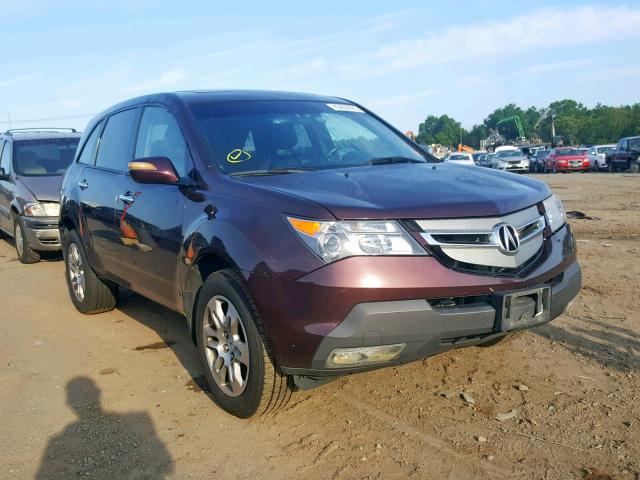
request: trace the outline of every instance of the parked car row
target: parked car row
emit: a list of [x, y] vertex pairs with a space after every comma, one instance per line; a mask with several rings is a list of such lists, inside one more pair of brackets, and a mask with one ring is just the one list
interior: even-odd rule
[[[362, 106], [340, 98], [288, 93], [219, 91], [157, 94], [129, 100], [100, 113], [89, 123], [74, 156], [79, 135], [9, 134], [2, 136], [2, 229], [22, 240], [18, 252], [23, 262], [36, 261], [34, 253], [49, 246], [62, 249], [70, 300], [85, 315], [109, 311], [116, 306], [120, 287], [130, 289], [184, 315], [216, 404], [242, 419], [283, 407], [295, 389], [309, 389], [348, 374], [406, 363], [463, 346], [490, 346], [513, 339], [524, 330], [559, 317], [580, 290], [581, 280], [574, 239], [561, 202], [541, 180], [475, 167], [471, 155], [455, 153], [444, 163]], [[528, 167], [518, 151], [505, 147], [490, 158], [498, 170], [520, 170]]]

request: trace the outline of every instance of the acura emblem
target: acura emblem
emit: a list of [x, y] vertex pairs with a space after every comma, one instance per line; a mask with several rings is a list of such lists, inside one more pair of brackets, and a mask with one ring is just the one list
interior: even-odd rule
[[519, 246], [519, 239], [516, 230], [510, 225], [504, 223], [495, 226], [494, 230], [497, 240], [498, 249], [503, 253], [511, 255], [517, 253]]

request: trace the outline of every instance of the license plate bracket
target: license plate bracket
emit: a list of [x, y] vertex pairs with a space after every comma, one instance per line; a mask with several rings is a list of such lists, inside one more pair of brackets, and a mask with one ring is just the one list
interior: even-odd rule
[[496, 310], [496, 320], [495, 329], [498, 331], [506, 331], [530, 327], [547, 322], [550, 318], [551, 291], [549, 286], [544, 285], [532, 289], [512, 292], [504, 292], [495, 294], [494, 299], [494, 306]]

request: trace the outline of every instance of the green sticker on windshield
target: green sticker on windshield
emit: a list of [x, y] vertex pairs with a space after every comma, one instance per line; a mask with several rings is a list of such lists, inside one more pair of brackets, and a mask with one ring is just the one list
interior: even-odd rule
[[241, 163], [248, 160], [252, 158], [251, 154], [239, 148], [237, 148], [228, 153], [226, 158], [229, 163]]

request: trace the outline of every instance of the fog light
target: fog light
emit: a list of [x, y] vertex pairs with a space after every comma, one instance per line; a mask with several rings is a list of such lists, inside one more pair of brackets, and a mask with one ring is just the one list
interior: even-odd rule
[[326, 361], [326, 367], [336, 367], [364, 365], [378, 363], [389, 362], [398, 356], [406, 346], [406, 343], [398, 344], [366, 347], [342, 348], [333, 350]]

